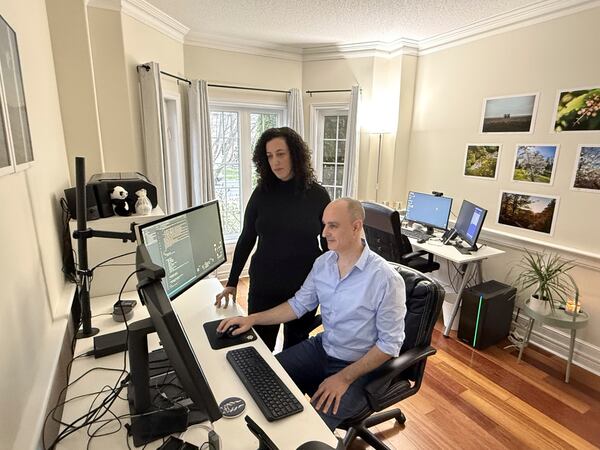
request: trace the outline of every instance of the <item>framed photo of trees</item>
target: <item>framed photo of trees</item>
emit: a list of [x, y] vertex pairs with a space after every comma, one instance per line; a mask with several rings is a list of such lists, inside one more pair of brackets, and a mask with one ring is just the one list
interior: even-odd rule
[[497, 178], [500, 151], [502, 146], [498, 144], [488, 144], [484, 145], [480, 144], [468, 144], [466, 151], [465, 162], [463, 174], [468, 177], [480, 178], [493, 180]]
[[504, 225], [551, 235], [553, 234], [556, 218], [559, 200], [559, 196], [549, 196], [543, 195], [501, 191], [500, 198], [498, 216], [498, 223]]
[[558, 156], [559, 145], [517, 145], [515, 156], [512, 181], [538, 183], [552, 185]]
[[572, 182], [572, 189], [577, 190], [600, 193], [600, 145], [579, 145], [577, 153]]

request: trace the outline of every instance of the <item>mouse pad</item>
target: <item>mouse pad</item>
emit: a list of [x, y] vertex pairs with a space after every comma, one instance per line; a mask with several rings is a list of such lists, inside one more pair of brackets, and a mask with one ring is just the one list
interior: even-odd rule
[[203, 325], [212, 349], [216, 350], [255, 341], [257, 337], [252, 329], [238, 336], [230, 338], [225, 337], [221, 338], [217, 337], [216, 329], [222, 319], [204, 323]]

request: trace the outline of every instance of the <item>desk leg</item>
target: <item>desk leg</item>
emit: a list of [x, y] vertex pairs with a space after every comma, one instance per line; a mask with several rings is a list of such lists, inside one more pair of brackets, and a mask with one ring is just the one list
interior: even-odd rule
[[444, 337], [448, 337], [453, 322], [456, 316], [461, 303], [462, 293], [468, 281], [471, 277], [476, 267], [476, 263], [470, 262], [472, 263], [468, 263], [463, 274], [461, 282], [459, 289], [457, 293], [457, 297], [453, 308], [451, 318], [443, 333]]
[[520, 347], [518, 359], [518, 362], [522, 361], [521, 360], [524, 348], [528, 345], [530, 338], [530, 337], [534, 323], [534, 319], [533, 318], [529, 318], [529, 323], [527, 332], [525, 337]]
[[574, 348], [576, 336], [576, 330], [572, 328], [571, 332], [571, 336], [570, 343], [569, 352], [566, 370], [565, 381], [567, 383], [569, 383], [570, 373], [570, 369], [574, 351]]
[[482, 265], [482, 260], [478, 260], [477, 262], [476, 260], [477, 268], [477, 275], [476, 280], [477, 278], [477, 283], [480, 284], [483, 282]]

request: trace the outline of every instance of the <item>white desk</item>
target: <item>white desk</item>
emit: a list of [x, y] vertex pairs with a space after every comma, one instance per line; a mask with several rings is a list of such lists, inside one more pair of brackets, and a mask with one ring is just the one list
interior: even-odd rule
[[446, 326], [443, 333], [446, 338], [449, 334], [451, 326], [456, 316], [461, 303], [461, 297], [466, 284], [473, 274], [476, 269], [477, 271], [478, 284], [482, 281], [481, 276], [481, 262], [486, 259], [504, 253], [504, 251], [485, 245], [477, 251], [470, 254], [462, 254], [456, 248], [451, 245], [443, 245], [439, 239], [434, 239], [421, 243], [417, 243], [417, 239], [409, 238], [414, 249], [418, 250], [422, 250], [447, 260], [461, 265], [461, 282], [457, 294], [457, 298], [454, 304], [451, 317]]
[[[254, 346], [304, 406], [304, 412], [273, 422], [268, 422], [227, 361], [225, 355], [229, 349], [212, 350], [202, 326], [205, 322], [243, 313], [238, 308], [216, 309], [213, 305], [214, 295], [222, 290], [222, 285], [215, 278], [203, 280], [178, 297], [172, 304], [180, 319], [218, 403], [227, 397], [236, 396], [243, 398], [247, 405], [243, 415], [233, 419], [222, 418], [214, 423], [214, 427], [221, 439], [221, 450], [245, 450], [257, 448], [258, 441], [245, 425], [244, 416], [249, 415], [269, 436], [276, 445], [283, 450], [294, 449], [306, 441], [315, 440], [323, 441], [335, 448], [338, 441], [273, 356], [266, 346], [260, 339], [248, 345]], [[113, 386], [119, 376], [116, 372], [94, 371], [67, 390], [67, 399], [80, 395], [100, 390], [106, 384]], [[123, 354], [119, 353], [98, 359], [91, 357], [74, 360], [70, 377], [71, 381], [93, 367], [110, 367], [122, 369], [123, 365]], [[93, 438], [90, 448], [126, 448], [126, 432], [123, 428], [117, 433], [108, 436]], [[74, 400], [66, 405], [63, 414], [63, 422], [70, 422], [88, 411], [92, 397]], [[84, 429], [69, 436], [58, 444], [59, 449], [81, 449], [86, 447], [88, 437]], [[207, 432], [203, 427], [192, 426], [182, 435], [183, 439], [200, 447], [206, 440]], [[101, 328], [101, 334], [124, 329], [124, 325], [114, 322], [110, 316], [101, 316], [93, 319], [94, 326]], [[116, 296], [106, 296], [95, 299], [93, 315], [111, 311]], [[110, 410], [117, 415], [129, 414], [127, 401], [117, 399]], [[93, 338], [78, 341], [75, 356], [93, 349]], [[138, 303], [134, 310], [133, 322], [148, 317], [146, 308]], [[149, 350], [158, 348], [158, 337], [154, 332], [149, 338]], [[151, 449], [158, 447], [163, 441], [158, 440], [145, 447]], [[100, 431], [110, 431], [117, 428], [116, 422]], [[129, 293], [126, 298], [137, 298], [137, 293]]]

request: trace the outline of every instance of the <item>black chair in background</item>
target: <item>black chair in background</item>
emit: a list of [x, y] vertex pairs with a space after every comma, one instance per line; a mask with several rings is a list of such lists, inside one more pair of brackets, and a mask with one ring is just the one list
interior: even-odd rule
[[379, 450], [390, 450], [387, 446], [368, 429], [393, 418], [400, 424], [405, 424], [406, 418], [399, 408], [377, 413], [402, 400], [417, 393], [423, 380], [427, 357], [437, 353], [430, 345], [434, 326], [439, 314], [445, 293], [443, 289], [436, 281], [417, 271], [407, 267], [393, 264], [403, 278], [406, 286], [406, 299], [407, 313], [405, 319], [405, 339], [399, 356], [388, 361], [373, 372], [374, 379], [365, 386], [369, 406], [354, 417], [344, 421], [338, 428], [348, 430], [344, 439], [345, 449], [358, 436], [371, 446]]
[[[412, 246], [407, 236], [401, 234], [401, 228], [400, 217], [398, 211], [383, 205], [377, 203], [367, 202], [361, 202], [365, 211], [364, 229], [367, 243], [373, 251], [389, 261], [411, 267], [423, 273], [435, 271], [440, 268], [439, 263], [433, 260], [433, 255], [422, 250], [417, 251], [413, 251]], [[426, 258], [422, 255], [428, 255]]]

